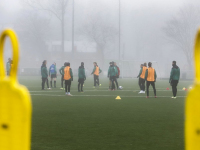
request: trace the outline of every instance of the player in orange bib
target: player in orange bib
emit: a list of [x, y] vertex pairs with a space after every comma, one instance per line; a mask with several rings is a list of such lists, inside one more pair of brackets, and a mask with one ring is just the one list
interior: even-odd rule
[[139, 76], [139, 82], [138, 83], [140, 88], [140, 92], [137, 94], [145, 93], [145, 75], [147, 67], [146, 68], [146, 63], [142, 64], [141, 64], [140, 68], [141, 67], [138, 77], [137, 75], [137, 79]]
[[73, 81], [73, 75], [71, 67], [70, 69], [70, 64], [69, 61], [66, 65], [66, 67], [64, 69], [64, 75], [65, 85], [65, 89], [66, 95], [71, 96], [72, 96], [70, 93], [71, 81]]
[[156, 72], [154, 68], [152, 68], [152, 64], [150, 61], [148, 64], [148, 67], [145, 74], [145, 79], [147, 82], [146, 83], [147, 91], [146, 89], [147, 93], [147, 98], [149, 98], [149, 86], [152, 85], [154, 92], [155, 99], [156, 97], [157, 99], [155, 85], [156, 79], [157, 77]]
[[96, 83], [98, 86], [101, 86], [101, 84], [99, 84], [99, 75], [102, 71], [99, 66], [98, 66], [96, 62], [92, 63], [94, 64], [94, 68], [92, 73], [90, 73], [94, 75], [94, 88], [96, 87]]

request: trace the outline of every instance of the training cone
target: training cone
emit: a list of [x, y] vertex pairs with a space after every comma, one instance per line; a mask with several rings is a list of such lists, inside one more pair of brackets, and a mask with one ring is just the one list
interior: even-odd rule
[[185, 90], [186, 88], [184, 86], [182, 90]]
[[168, 86], [166, 89], [167, 90], [169, 90]]
[[185, 91], [187, 91], [187, 88], [185, 88]]
[[119, 100], [121, 100], [121, 98], [122, 97], [118, 96], [114, 99]]

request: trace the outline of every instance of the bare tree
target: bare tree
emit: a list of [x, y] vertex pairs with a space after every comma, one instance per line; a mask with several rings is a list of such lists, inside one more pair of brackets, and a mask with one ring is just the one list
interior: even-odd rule
[[101, 16], [97, 15], [92, 15], [94, 16], [89, 16], [89, 18], [85, 24], [79, 29], [79, 33], [82, 37], [86, 38], [89, 42], [92, 42], [96, 43], [96, 48], [99, 58], [104, 59], [104, 54], [106, 51], [106, 47], [115, 40], [116, 36], [118, 33], [117, 29], [110, 23], [103, 20]]
[[163, 29], [168, 41], [173, 44], [179, 47], [184, 53], [187, 59], [187, 60], [189, 67], [191, 67], [193, 63], [192, 58], [193, 60], [193, 51], [194, 41], [195, 35], [197, 30], [200, 25], [200, 9], [198, 8], [200, 7], [188, 5], [190, 6], [186, 6], [180, 9], [179, 13], [166, 23], [166, 25]]
[[64, 36], [65, 30], [65, 17], [67, 8], [68, 0], [22, 0], [24, 4], [26, 4], [35, 9], [40, 10], [46, 11], [55, 16], [59, 21], [61, 25], [61, 43], [62, 55], [62, 59], [64, 59], [64, 46], [65, 34]]
[[15, 28], [19, 35], [22, 47], [22, 50], [25, 49], [27, 50], [23, 51], [22, 51], [25, 56], [26, 54], [26, 57], [31, 57], [26, 59], [31, 60], [35, 57], [32, 56], [38, 57], [42, 59], [47, 57], [47, 50], [45, 42], [48, 40], [50, 28], [49, 26], [50, 22], [50, 20], [45, 17], [42, 17], [37, 14], [38, 13], [29, 12], [25, 12], [27, 13], [23, 13], [17, 20]]

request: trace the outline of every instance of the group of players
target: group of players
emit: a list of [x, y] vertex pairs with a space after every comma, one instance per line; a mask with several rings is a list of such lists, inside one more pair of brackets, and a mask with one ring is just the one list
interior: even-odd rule
[[[53, 63], [50, 67], [48, 72], [46, 65], [48, 61], [44, 60], [41, 67], [42, 83], [42, 90], [44, 90], [45, 83], [45, 81], [47, 85], [47, 89], [51, 89], [53, 87], [53, 80], [54, 82], [54, 88], [56, 88], [56, 82], [57, 74], [56, 63]], [[65, 89], [66, 95], [72, 96], [70, 93], [71, 82], [73, 81], [73, 73], [71, 68], [70, 67], [70, 63], [65, 61], [64, 66], [62, 66], [59, 70], [59, 71], [61, 75], [61, 89]], [[120, 72], [119, 68], [116, 64], [115, 62], [110, 62], [110, 65], [108, 71], [108, 77], [110, 80], [109, 85], [109, 89], [111, 90], [115, 90], [115, 83], [118, 90], [118, 85], [117, 78], [119, 78]], [[83, 86], [85, 79], [86, 81], [86, 76], [85, 71], [84, 64], [85, 63], [81, 62], [81, 65], [78, 70], [78, 92], [83, 92]], [[102, 71], [95, 61], [93, 64], [94, 66], [93, 70], [91, 74], [92, 75], [94, 76], [94, 88], [97, 86], [101, 86], [101, 84], [99, 82], [99, 75]], [[50, 81], [50, 85], [49, 87], [48, 75], [51, 79]], [[65, 83], [65, 87], [63, 87], [63, 82]]]
[[[147, 97], [145, 98], [149, 98], [149, 86], [152, 85], [154, 93], [154, 97], [157, 98], [156, 94], [156, 90], [155, 85], [156, 79], [157, 77], [155, 69], [152, 67], [152, 63], [150, 61], [148, 64], [148, 69], [146, 63], [140, 65], [141, 68], [139, 73], [137, 77], [139, 78], [139, 82], [140, 90], [139, 94], [144, 93], [145, 93], [145, 80], [146, 82], [146, 87]], [[176, 99], [177, 91], [177, 87], [180, 77], [180, 68], [176, 65], [176, 61], [173, 61], [172, 64], [172, 68], [171, 70], [169, 82], [172, 87], [172, 91], [173, 95], [171, 98]]]

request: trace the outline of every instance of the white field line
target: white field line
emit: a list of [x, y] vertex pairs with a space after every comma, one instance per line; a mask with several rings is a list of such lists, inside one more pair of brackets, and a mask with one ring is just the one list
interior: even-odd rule
[[[93, 89], [95, 90], [87, 90], [83, 92], [127, 92], [125, 91], [129, 92], [131, 91], [134, 92], [139, 92], [139, 90], [118, 90], [114, 91], [106, 90], [97, 90]], [[39, 91], [30, 91], [28, 92], [35, 93], [36, 92], [40, 93], [47, 92], [45, 93], [56, 92], [66, 92], [64, 90], [56, 91], [49, 89], [51, 90]], [[155, 90], [158, 91], [167, 92], [171, 92], [171, 90]], [[180, 92], [185, 92], [187, 91], [181, 90], [177, 90]], [[72, 91], [76, 91], [77, 93], [77, 90], [69, 90]], [[148, 91], [152, 91], [154, 90], [150, 90]]]
[[[118, 95], [73, 95], [73, 97], [115, 97]], [[30, 94], [33, 96], [49, 96], [53, 97], [51, 96], [56, 97], [70, 97], [72, 96], [68, 96], [64, 94], [62, 95], [55, 95], [41, 94]], [[120, 96], [121, 98], [125, 97], [136, 98], [141, 98], [139, 97], [144, 98], [147, 96], [145, 95], [143, 96]], [[157, 96], [157, 98], [166, 98], [166, 97], [170, 98], [170, 96]], [[187, 97], [185, 96], [177, 96], [177, 98], [182, 97]], [[155, 98], [153, 96], [151, 97], [150, 95], [150, 98]]]

